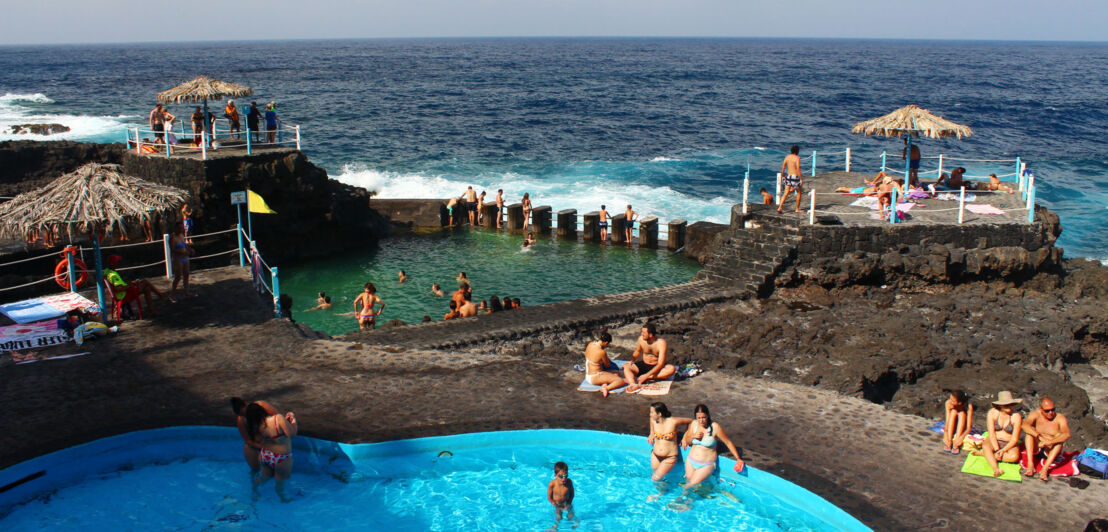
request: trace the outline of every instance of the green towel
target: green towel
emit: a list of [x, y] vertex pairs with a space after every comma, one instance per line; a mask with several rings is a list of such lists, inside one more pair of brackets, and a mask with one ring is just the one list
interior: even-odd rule
[[[961, 470], [964, 473], [973, 474], [993, 478], [993, 472], [987, 461], [983, 456], [974, 455], [970, 454], [967, 458]], [[1003, 473], [998, 479], [1014, 482], [1022, 482], [1022, 478], [1019, 464], [1001, 462], [997, 465]]]

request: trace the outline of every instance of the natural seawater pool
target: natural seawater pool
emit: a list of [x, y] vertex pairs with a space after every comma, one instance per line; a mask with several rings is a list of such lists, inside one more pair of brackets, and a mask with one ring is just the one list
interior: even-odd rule
[[[381, 240], [379, 244], [362, 252], [348, 253], [342, 256], [280, 266], [280, 289], [294, 298], [293, 318], [319, 331], [334, 335], [358, 330], [353, 315], [341, 315], [353, 311], [353, 302], [367, 281], [373, 282], [387, 307], [377, 322], [378, 327], [389, 320], [399, 319], [407, 323], [417, 323], [426, 315], [439, 322], [447, 311], [451, 293], [459, 288], [455, 277], [463, 270], [470, 280], [475, 305], [490, 296], [519, 298], [524, 307], [671, 285], [690, 280], [701, 268], [695, 260], [663, 249], [631, 249], [550, 238], [539, 238], [536, 245], [526, 250], [521, 248], [521, 234], [463, 229], [416, 234], [408, 233]], [[304, 312], [314, 306], [319, 291], [330, 294], [334, 306], [330, 309]], [[444, 298], [431, 295], [431, 283], [440, 283], [445, 294]], [[410, 280], [399, 285], [397, 273], [404, 269]]]
[[[294, 438], [294, 472], [287, 489], [293, 500], [282, 504], [274, 492], [272, 481], [253, 494], [236, 429], [218, 427], [181, 427], [137, 432], [99, 440], [34, 459], [0, 471], [0, 487], [38, 473], [42, 475], [0, 493], [0, 529], [7, 531], [55, 529], [110, 530], [333, 530], [383, 528], [394, 530], [546, 530], [555, 522], [545, 495], [555, 461], [566, 461], [576, 490], [575, 506], [578, 530], [869, 530], [863, 524], [811, 492], [749, 466], [743, 476], [730, 472], [734, 462], [721, 458], [722, 475], [709, 493], [692, 495], [683, 508], [674, 508], [680, 474], [672, 474], [673, 489], [654, 503], [646, 499], [656, 491], [649, 474], [649, 448], [644, 437], [593, 431], [557, 429], [479, 433], [365, 444], [341, 444], [304, 437]], [[560, 530], [571, 530], [574, 523], [563, 520]]]

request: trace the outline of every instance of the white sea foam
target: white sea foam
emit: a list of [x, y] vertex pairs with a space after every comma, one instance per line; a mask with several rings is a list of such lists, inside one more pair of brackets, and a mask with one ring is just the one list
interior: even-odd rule
[[[77, 115], [55, 112], [51, 108], [56, 102], [42, 93], [28, 94], [7, 93], [0, 97], [0, 140], [76, 140], [96, 142], [122, 142], [124, 138], [124, 125], [130, 121], [134, 121], [137, 117], [124, 115], [110, 116], [99, 116]], [[69, 127], [70, 131], [51, 135], [17, 134], [11, 133], [11, 126], [21, 124], [42, 124], [55, 123]]]
[[342, 173], [334, 177], [338, 181], [372, 191], [380, 198], [444, 198], [461, 195], [471, 184], [478, 191], [487, 191], [486, 201], [493, 201], [498, 189], [504, 189], [506, 202], [516, 203], [526, 191], [536, 206], [549, 205], [554, 210], [577, 209], [579, 214], [598, 210], [603, 203], [613, 214], [623, 211], [629, 203], [641, 217], [656, 215], [662, 223], [675, 218], [683, 218], [690, 222], [701, 221], [728, 223], [731, 205], [737, 200], [730, 198], [718, 197], [703, 199], [680, 193], [666, 186], [655, 186], [615, 182], [601, 178], [582, 180], [579, 175], [569, 178], [546, 177], [542, 178], [514, 173], [489, 174], [468, 178], [456, 176], [401, 173], [377, 170], [358, 163], [344, 165]]
[[649, 162], [668, 162], [679, 161], [682, 159], [673, 158], [662, 156], [657, 156], [659, 157], [655, 157]]

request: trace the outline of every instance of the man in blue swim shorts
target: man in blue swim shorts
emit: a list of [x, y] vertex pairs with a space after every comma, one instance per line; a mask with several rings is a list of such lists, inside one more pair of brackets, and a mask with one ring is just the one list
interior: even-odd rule
[[[919, 187], [918, 173], [921, 157], [921, 153], [917, 145], [913, 144], [910, 151], [909, 168], [909, 185]], [[902, 158], [906, 157], [908, 139], [905, 137], [905, 148], [902, 152]]]
[[783, 206], [789, 195], [795, 191], [796, 195], [796, 213], [802, 212], [801, 207], [803, 181], [799, 155], [799, 145], [793, 145], [790, 150], [790, 154], [785, 157], [780, 172], [783, 176], [784, 191], [780, 199], [777, 210], [778, 215], [783, 212]]
[[600, 242], [607, 242], [608, 218], [608, 214], [606, 210], [606, 205], [602, 205], [599, 214], [599, 220]]

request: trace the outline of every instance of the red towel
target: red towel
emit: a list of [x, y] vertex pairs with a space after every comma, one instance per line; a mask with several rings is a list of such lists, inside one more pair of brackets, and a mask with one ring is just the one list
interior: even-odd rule
[[[1049, 476], [1056, 477], [1062, 477], [1075, 476], [1080, 473], [1077, 463], [1074, 458], [1080, 454], [1080, 451], [1062, 452], [1049, 469]], [[1040, 453], [1035, 459], [1035, 469], [1036, 473], [1040, 472], [1043, 466], [1045, 456]], [[1027, 454], [1025, 450], [1021, 450], [1020, 465], [1026, 469], [1028, 466]]]

